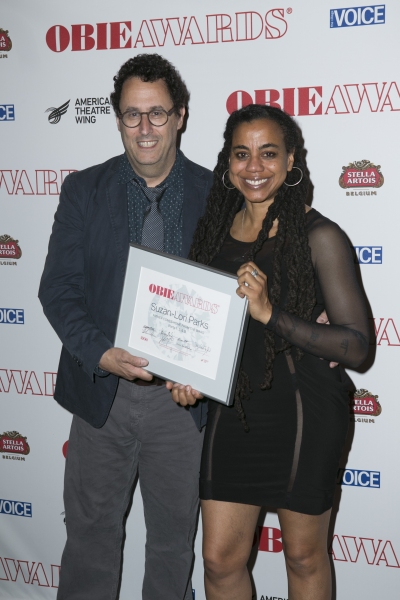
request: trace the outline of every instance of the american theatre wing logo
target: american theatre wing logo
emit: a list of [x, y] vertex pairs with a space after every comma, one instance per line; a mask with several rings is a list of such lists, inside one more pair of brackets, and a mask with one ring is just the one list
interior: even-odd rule
[[50, 124], [57, 124], [60, 122], [61, 118], [67, 111], [69, 106], [70, 100], [67, 101], [59, 107], [57, 108], [52, 107], [48, 108], [45, 112], [50, 112], [49, 117], [48, 115], [48, 120]]

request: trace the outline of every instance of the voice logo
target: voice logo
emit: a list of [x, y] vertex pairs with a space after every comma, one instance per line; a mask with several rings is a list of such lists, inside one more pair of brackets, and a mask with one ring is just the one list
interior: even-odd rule
[[340, 468], [337, 475], [337, 484], [339, 485], [364, 487], [376, 488], [380, 488], [380, 472], [376, 471], [357, 470]]
[[15, 114], [14, 105], [12, 104], [0, 104], [0, 121], [14, 121], [15, 119]]
[[[57, 171], [48, 169], [41, 169], [35, 170], [33, 174], [28, 175], [27, 170], [17, 170], [5, 169], [0, 171], [0, 192], [4, 191], [9, 195], [36, 195], [40, 196], [49, 195], [59, 196], [61, 185], [68, 174], [76, 171], [76, 169], [62, 169]], [[0, 255], [1, 253], [1, 245], [0, 247]]]
[[368, 113], [400, 111], [400, 90], [396, 81], [379, 83], [379, 82], [368, 83], [338, 84], [328, 90], [321, 85], [293, 88], [295, 87], [286, 87], [279, 90], [274, 88], [256, 89], [253, 94], [243, 90], [236, 90], [229, 95], [226, 102], [226, 107], [229, 114], [236, 110], [253, 103], [270, 105], [280, 108], [292, 116], [309, 116]]
[[360, 264], [382, 264], [382, 246], [354, 246], [354, 250], [356, 255], [357, 261]]
[[57, 373], [51, 372], [36, 373], [35, 371], [7, 369], [0, 369], [0, 393], [15, 393], [24, 395], [28, 394], [38, 396], [48, 396], [53, 397], [55, 388]]
[[19, 584], [23, 583], [31, 585], [35, 584], [41, 587], [54, 588], [58, 588], [60, 567], [61, 566], [52, 564], [45, 568], [42, 562], [31, 561], [2, 557], [0, 557], [0, 581], [6, 581]]
[[374, 318], [374, 327], [376, 339], [376, 345], [379, 346], [385, 345], [388, 346], [400, 346], [400, 339], [399, 330], [396, 326], [395, 322], [393, 318]]
[[[107, 50], [134, 48], [157, 48], [170, 45], [179, 46], [251, 41], [262, 39], [268, 40], [281, 38], [286, 34], [288, 27], [284, 8], [272, 8], [264, 14], [253, 11], [237, 12], [233, 14], [224, 13], [210, 14], [202, 16], [190, 16], [144, 19], [140, 24], [130, 21], [97, 23], [96, 25], [88, 24], [73, 24], [68, 28], [62, 25], [54, 25], [46, 32], [46, 43], [50, 50], [57, 53], [65, 51], [69, 46], [72, 51]], [[292, 9], [287, 7], [286, 14], [292, 14]]]
[[330, 11], [330, 28], [352, 27], [357, 26], [385, 24], [385, 5], [372, 5], [372, 6], [332, 9]]
[[4, 514], [17, 516], [24, 517], [32, 517], [32, 504], [28, 502], [23, 502], [19, 501], [11, 500], [0, 499], [0, 514]]
[[389, 540], [384, 541], [380, 539], [340, 535], [335, 534], [329, 549], [329, 552], [335, 561], [354, 563], [360, 562], [363, 564], [396, 568], [400, 568], [400, 565], [395, 551], [392, 542]]
[[24, 324], [24, 309], [6, 308], [0, 308], [0, 324]]

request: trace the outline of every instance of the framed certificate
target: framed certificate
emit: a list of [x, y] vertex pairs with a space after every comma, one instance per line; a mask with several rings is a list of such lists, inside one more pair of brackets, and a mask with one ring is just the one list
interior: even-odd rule
[[186, 385], [190, 385], [208, 397], [225, 404], [232, 404], [248, 320], [247, 299], [241, 299], [236, 295], [237, 283], [236, 276], [184, 259], [131, 244], [129, 254], [115, 342], [115, 346], [123, 348], [134, 355], [146, 358], [150, 362], [146, 369], [156, 376]]

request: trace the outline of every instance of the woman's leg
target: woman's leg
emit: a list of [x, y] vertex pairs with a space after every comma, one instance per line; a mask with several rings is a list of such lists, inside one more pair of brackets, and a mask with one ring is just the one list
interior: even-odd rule
[[203, 554], [205, 570], [205, 587], [207, 600], [251, 600], [252, 594], [251, 584], [247, 565], [253, 542], [255, 530], [261, 507], [250, 505], [210, 500], [202, 500], [201, 504], [203, 527]]
[[327, 539], [331, 510], [317, 516], [298, 513], [284, 509], [279, 509], [278, 514], [282, 532], [282, 538], [288, 576], [289, 600], [331, 600], [331, 569], [327, 549]]

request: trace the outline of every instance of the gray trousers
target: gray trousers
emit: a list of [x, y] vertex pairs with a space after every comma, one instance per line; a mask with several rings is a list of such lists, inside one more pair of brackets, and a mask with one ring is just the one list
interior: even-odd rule
[[[188, 600], [192, 599], [190, 576], [193, 558], [193, 546], [198, 510], [198, 485], [203, 434], [198, 431], [188, 410], [175, 404], [164, 386], [138, 386], [121, 379], [107, 423], [100, 429], [94, 428], [78, 417], [73, 418], [66, 463], [64, 497], [67, 533], [67, 541], [62, 557], [59, 588], [56, 600], [116, 600], [119, 584], [124, 520], [131, 497], [133, 483], [138, 472], [143, 502], [147, 533], [145, 571], [143, 593], [143, 600]], [[125, 568], [135, 568], [125, 564]]]

